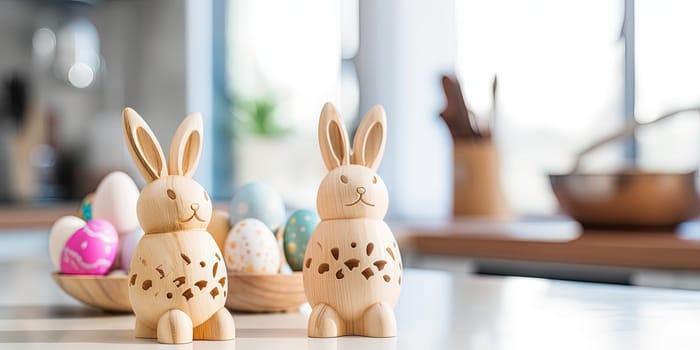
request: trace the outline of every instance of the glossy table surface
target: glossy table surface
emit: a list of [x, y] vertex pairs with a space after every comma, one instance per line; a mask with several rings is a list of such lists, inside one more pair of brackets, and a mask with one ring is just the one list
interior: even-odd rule
[[396, 308], [399, 336], [391, 339], [376, 339], [353, 337], [333, 339], [307, 339], [305, 329], [307, 313], [271, 314], [235, 314], [237, 339], [225, 342], [196, 342], [187, 345], [167, 346], [132, 337], [133, 316], [108, 314], [83, 306], [63, 293], [51, 280], [46, 243], [46, 234], [26, 231], [0, 235], [0, 279], [3, 285], [3, 292], [0, 298], [0, 349], [60, 348], [65, 349], [103, 349], [120, 348], [139, 349], [364, 349], [671, 349], [696, 348], [700, 342], [700, 292], [516, 278], [467, 276], [456, 276], [434, 271], [406, 270], [401, 298]]

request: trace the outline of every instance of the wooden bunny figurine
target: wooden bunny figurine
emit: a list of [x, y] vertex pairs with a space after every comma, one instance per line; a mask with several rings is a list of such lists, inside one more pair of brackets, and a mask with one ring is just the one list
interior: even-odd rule
[[375, 172], [382, 158], [386, 134], [386, 117], [382, 106], [376, 106], [369, 111], [361, 123], [354, 138], [353, 152], [349, 149], [348, 137], [342, 122], [332, 104], [327, 103], [320, 114], [319, 137], [321, 153], [329, 172], [322, 181], [318, 190], [317, 205], [321, 221], [312, 235], [305, 254], [303, 273], [305, 292], [312, 309], [308, 325], [308, 336], [313, 337], [333, 337], [347, 335], [359, 335], [375, 337], [391, 337], [396, 335], [396, 324], [393, 308], [397, 301], [400, 291], [402, 267], [399, 249], [391, 231], [383, 220], [388, 208], [388, 194], [385, 184]]
[[212, 214], [212, 204], [205, 189], [191, 178], [199, 161], [202, 145], [202, 119], [199, 113], [189, 114], [181, 124], [173, 137], [167, 164], [159, 143], [147, 124], [133, 109], [126, 108], [123, 113], [123, 125], [126, 142], [131, 155], [139, 171], [147, 182], [138, 199], [137, 208], [138, 219], [145, 232], [137, 246], [131, 262], [128, 286], [129, 297], [136, 316], [135, 335], [141, 338], [157, 338], [160, 343], [188, 343], [195, 339], [223, 340], [235, 338], [234, 319], [224, 306], [227, 292], [227, 274], [222, 255], [215, 241], [206, 229]]

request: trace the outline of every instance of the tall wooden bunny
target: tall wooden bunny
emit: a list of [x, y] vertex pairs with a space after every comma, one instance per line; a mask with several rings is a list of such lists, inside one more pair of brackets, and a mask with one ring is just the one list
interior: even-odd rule
[[396, 335], [396, 324], [393, 308], [397, 301], [400, 291], [402, 267], [399, 249], [391, 231], [383, 220], [388, 208], [388, 194], [385, 184], [375, 172], [382, 158], [386, 134], [386, 117], [382, 106], [376, 106], [369, 111], [361, 123], [354, 138], [353, 153], [349, 148], [348, 137], [342, 122], [332, 104], [327, 103], [320, 114], [319, 137], [321, 153], [329, 172], [322, 181], [318, 190], [317, 205], [321, 221], [312, 235], [306, 251], [303, 272], [305, 292], [312, 309], [308, 325], [308, 335], [312, 337], [331, 337], [347, 335], [359, 335], [375, 337], [391, 337]]
[[137, 206], [138, 219], [145, 233], [136, 248], [131, 262], [128, 286], [129, 297], [136, 316], [135, 335], [142, 338], [157, 338], [160, 343], [188, 343], [195, 339], [223, 340], [235, 338], [234, 319], [224, 307], [227, 290], [227, 275], [221, 251], [207, 229], [212, 212], [212, 204], [205, 189], [191, 178], [199, 161], [202, 145], [202, 117], [197, 113], [187, 116], [174, 135], [167, 163], [159, 143], [147, 124], [134, 110], [128, 108], [123, 111], [123, 125], [126, 143], [137, 168], [147, 182], [138, 199]]

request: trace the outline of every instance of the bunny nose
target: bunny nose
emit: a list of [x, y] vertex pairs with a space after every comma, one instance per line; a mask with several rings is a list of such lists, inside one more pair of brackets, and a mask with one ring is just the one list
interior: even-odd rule
[[365, 187], [357, 187], [356, 189], [357, 193], [361, 195], [365, 193], [366, 191]]
[[190, 208], [195, 211], [197, 211], [199, 209], [199, 205], [198, 203], [195, 203], [191, 204]]

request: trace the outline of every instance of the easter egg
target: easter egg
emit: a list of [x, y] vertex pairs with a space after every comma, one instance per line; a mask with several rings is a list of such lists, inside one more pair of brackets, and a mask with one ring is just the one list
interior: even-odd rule
[[133, 180], [127, 174], [117, 171], [109, 174], [103, 179], [96, 189], [92, 204], [92, 218], [103, 219], [109, 221], [119, 233], [125, 233], [134, 231], [140, 227], [136, 210], [139, 191]]
[[305, 251], [308, 242], [313, 232], [320, 221], [320, 218], [316, 211], [304, 209], [293, 212], [287, 221], [284, 229], [283, 238], [283, 247], [286, 259], [290, 267], [295, 271], [302, 271]]
[[86, 195], [82, 201], [79, 210], [79, 215], [82, 219], [87, 220], [91, 220], [92, 218], [92, 203], [94, 199], [94, 193], [89, 193], [91, 194]]
[[68, 240], [75, 232], [86, 225], [85, 221], [75, 216], [65, 216], [58, 219], [51, 227], [49, 237], [49, 252], [51, 261], [56, 270], [60, 270], [61, 266], [61, 257], [62, 251]]
[[230, 222], [233, 227], [240, 221], [249, 218], [254, 218], [264, 223], [273, 232], [282, 227], [285, 219], [285, 208], [284, 203], [280, 195], [271, 187], [262, 183], [253, 182], [242, 186], [235, 194], [231, 202], [230, 209]]
[[227, 269], [232, 272], [263, 273], [272, 274], [276, 274], [280, 266], [280, 255], [277, 243], [275, 237], [265, 224], [256, 219], [246, 219], [239, 222], [231, 229], [226, 240], [224, 253], [226, 261]]
[[103, 275], [107, 273], [114, 262], [117, 254], [118, 246], [118, 235], [114, 227], [107, 221], [98, 219], [94, 219], [88, 222], [85, 226], [77, 230], [68, 240], [62, 252], [61, 259], [61, 272], [65, 274], [74, 274]]
[[144, 231], [138, 228], [136, 231], [121, 235], [119, 239], [119, 250], [120, 268], [128, 272], [130, 268], [130, 263], [137, 245], [140, 240], [144, 236]]

